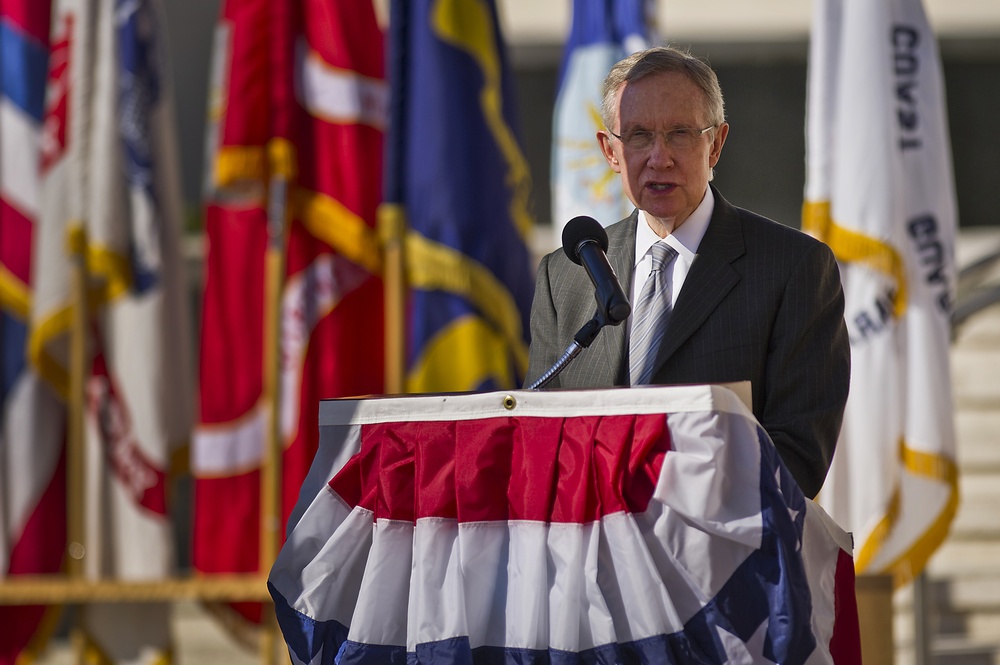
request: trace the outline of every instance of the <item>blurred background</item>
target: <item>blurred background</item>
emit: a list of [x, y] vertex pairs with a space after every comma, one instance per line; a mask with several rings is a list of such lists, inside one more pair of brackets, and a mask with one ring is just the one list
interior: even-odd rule
[[[679, 0], [660, 0], [656, 27], [662, 39], [707, 59], [719, 75], [732, 128], [716, 177], [731, 201], [796, 227], [799, 223], [804, 185], [806, 76], [811, 3], [797, 0], [721, 0], [708, 4]], [[992, 0], [926, 0], [925, 7], [939, 40], [944, 67], [961, 227], [996, 225], [1000, 201], [1000, 188], [994, 184], [1000, 169], [1000, 133], [992, 130], [996, 109], [1000, 108], [1000, 4]], [[497, 4], [516, 80], [523, 149], [531, 166], [534, 217], [542, 227], [551, 224], [549, 184], [552, 118], [560, 62], [571, 18], [570, 1], [499, 0]], [[192, 230], [196, 229], [203, 176], [205, 112], [212, 39], [218, 13], [218, 0], [171, 0], [166, 4], [183, 166], [184, 193], [189, 206]]]
[[[720, 77], [731, 130], [715, 180], [729, 201], [794, 226], [800, 225], [805, 179], [805, 124], [807, 63], [812, 3], [799, 0], [659, 0], [656, 29], [661, 40], [686, 48], [709, 61]], [[963, 500], [951, 534], [928, 568], [929, 637], [933, 662], [960, 665], [1000, 664], [1000, 515], [994, 507], [1000, 502], [1000, 353], [1000, 312], [992, 305], [980, 311], [957, 330], [952, 359]], [[996, 0], [925, 0], [924, 4], [938, 38], [943, 64], [959, 217], [958, 266], [970, 266], [1000, 250], [1000, 136], [994, 116], [1000, 111], [1000, 3]], [[555, 247], [550, 190], [552, 120], [560, 62], [571, 18], [569, 0], [497, 0], [515, 78], [522, 147], [529, 162], [533, 186], [531, 208], [537, 224], [531, 243], [536, 256]], [[185, 210], [184, 256], [189, 282], [192, 348], [197, 349], [204, 254], [202, 195], [205, 190], [206, 123], [212, 43], [220, 9], [218, 0], [168, 0], [165, 4], [174, 85]], [[258, 662], [255, 651], [241, 649], [194, 604], [178, 604], [175, 614], [180, 662]], [[906, 587], [894, 597], [897, 663], [914, 662], [915, 642], [912, 589]], [[990, 262], [969, 275], [969, 289], [1000, 280], [1000, 272]], [[69, 647], [57, 640], [41, 662], [70, 662]], [[178, 547], [183, 562], [189, 547], [182, 522]]]

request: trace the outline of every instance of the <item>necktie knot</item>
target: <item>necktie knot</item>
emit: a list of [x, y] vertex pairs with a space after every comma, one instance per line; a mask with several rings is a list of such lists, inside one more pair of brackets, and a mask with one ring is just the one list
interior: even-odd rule
[[655, 242], [650, 249], [650, 253], [653, 271], [659, 271], [677, 255], [677, 251], [672, 247], [664, 242]]

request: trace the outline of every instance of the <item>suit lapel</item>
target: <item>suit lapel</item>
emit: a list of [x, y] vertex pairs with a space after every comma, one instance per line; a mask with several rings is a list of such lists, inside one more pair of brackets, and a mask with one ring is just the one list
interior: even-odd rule
[[686, 278], [674, 308], [664, 337], [657, 355], [656, 372], [670, 357], [700, 326], [741, 278], [731, 264], [745, 252], [743, 234], [738, 213], [713, 187], [712, 191], [715, 198], [713, 215], [696, 257]]
[[[608, 228], [609, 242], [608, 259], [617, 276], [627, 297], [631, 300], [632, 277], [634, 269], [635, 240], [638, 211], [634, 210], [631, 216]], [[614, 384], [620, 383], [621, 375], [626, 346], [625, 325], [624, 323], [614, 326], [606, 326], [601, 334], [602, 352], [608, 358], [609, 366], [616, 369], [617, 375], [610, 377]]]

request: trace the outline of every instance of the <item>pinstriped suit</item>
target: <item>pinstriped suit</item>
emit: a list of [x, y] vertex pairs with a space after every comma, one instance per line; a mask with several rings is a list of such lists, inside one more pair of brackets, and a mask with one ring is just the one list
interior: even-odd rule
[[[849, 386], [850, 350], [843, 314], [844, 302], [838, 267], [828, 247], [803, 233], [731, 205], [712, 187], [715, 203], [712, 218], [675, 305], [657, 356], [652, 384], [708, 383], [751, 380], [754, 414], [769, 433], [782, 458], [807, 496], [816, 496], [825, 478], [838, 436]], [[569, 261], [561, 249], [545, 257], [540, 264], [531, 316], [531, 348], [526, 384], [530, 384], [557, 360], [575, 334], [595, 313], [594, 290], [583, 268]], [[624, 326], [608, 327], [547, 388], [592, 388], [628, 385], [628, 347]], [[608, 258], [627, 293], [631, 293], [637, 212], [608, 228], [609, 243]]]

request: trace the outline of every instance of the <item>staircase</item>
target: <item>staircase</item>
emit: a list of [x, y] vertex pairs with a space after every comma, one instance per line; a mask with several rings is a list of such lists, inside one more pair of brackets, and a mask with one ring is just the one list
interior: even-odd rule
[[[947, 540], [932, 558], [926, 572], [925, 613], [929, 639], [929, 655], [925, 665], [1000, 665], [1000, 302], [984, 306], [958, 326], [951, 354], [953, 391], [955, 403], [960, 493], [960, 507]], [[913, 589], [909, 587], [894, 595], [896, 665], [916, 665]], [[963, 230], [957, 248], [960, 266], [971, 266], [980, 258], [1000, 251], [1000, 229]], [[960, 284], [959, 303], [1000, 287], [1000, 260], [974, 274], [969, 270]]]

